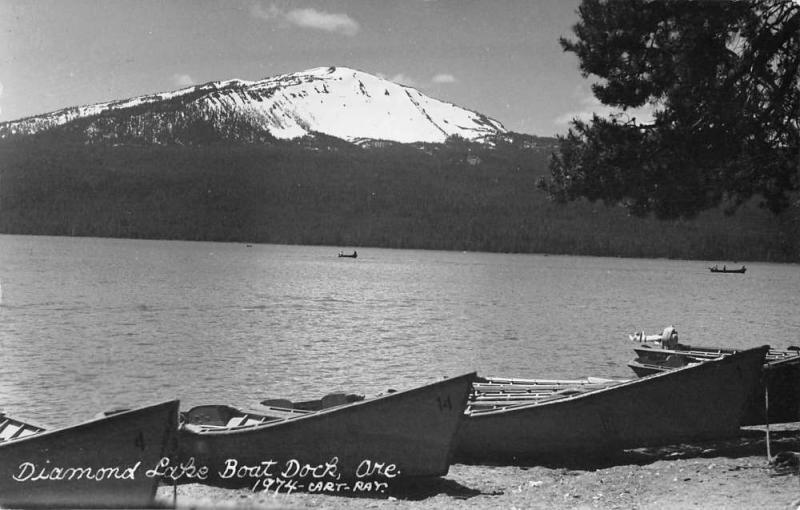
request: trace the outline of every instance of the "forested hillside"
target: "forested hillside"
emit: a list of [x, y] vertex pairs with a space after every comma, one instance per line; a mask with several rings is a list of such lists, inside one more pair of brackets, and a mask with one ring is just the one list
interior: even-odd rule
[[66, 138], [40, 136], [0, 143], [0, 232], [7, 233], [328, 245], [344, 247], [380, 247], [725, 260], [799, 261], [800, 257], [798, 208], [794, 207], [778, 217], [748, 204], [731, 217], [716, 210], [701, 214], [697, 220], [660, 221], [630, 217], [625, 210], [580, 201], [564, 205], [554, 204], [536, 186], [537, 179], [546, 174], [554, 140], [531, 137], [501, 141], [494, 149], [456, 139], [442, 145], [372, 144], [378, 146], [361, 147], [330, 138], [268, 144], [215, 144], [184, 146], [85, 145]]

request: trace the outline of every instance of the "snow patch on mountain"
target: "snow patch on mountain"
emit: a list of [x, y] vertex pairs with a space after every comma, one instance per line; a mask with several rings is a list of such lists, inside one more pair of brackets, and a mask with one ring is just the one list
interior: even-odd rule
[[[242, 121], [279, 139], [293, 139], [317, 132], [351, 141], [378, 139], [405, 143], [414, 142], [442, 143], [448, 136], [457, 135], [469, 140], [482, 141], [506, 132], [502, 124], [479, 113], [428, 97], [415, 88], [402, 85], [359, 71], [344, 67], [321, 67], [301, 72], [282, 75], [258, 81], [233, 80], [209, 83], [174, 91], [85, 106], [73, 107], [42, 115], [0, 124], [0, 137], [12, 134], [29, 134], [102, 114], [106, 118], [116, 115], [126, 118], [130, 129], [151, 129], [169, 129], [174, 123], [175, 116], [193, 116], [220, 129], [233, 120]], [[96, 133], [108, 126], [97, 124], [89, 127]], [[136, 122], [130, 122], [130, 116], [142, 117]]]

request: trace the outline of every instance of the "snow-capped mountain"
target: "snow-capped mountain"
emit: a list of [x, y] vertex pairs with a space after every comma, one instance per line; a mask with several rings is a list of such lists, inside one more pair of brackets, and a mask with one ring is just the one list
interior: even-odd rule
[[204, 84], [175, 91], [86, 106], [71, 107], [50, 113], [0, 124], [0, 137], [32, 134], [60, 126], [91, 141], [131, 141], [149, 143], [193, 143], [199, 137], [247, 140], [262, 140], [266, 138], [293, 139], [316, 132], [354, 142], [366, 139], [388, 140], [405, 143], [416, 142], [442, 143], [453, 134], [472, 141], [484, 141], [507, 131], [499, 122], [479, 113], [428, 97], [416, 89], [388, 81], [367, 73], [343, 67], [326, 67], [273, 77], [258, 81], [234, 80]]

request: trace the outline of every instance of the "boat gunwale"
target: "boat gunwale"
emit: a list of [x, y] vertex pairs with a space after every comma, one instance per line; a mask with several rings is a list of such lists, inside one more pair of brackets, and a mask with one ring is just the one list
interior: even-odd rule
[[[684, 350], [657, 348], [653, 348], [645, 346], [632, 348], [637, 355], [646, 354], [663, 354], [667, 356], [674, 355], [684, 358], [694, 357], [698, 358], [697, 363], [716, 360], [749, 350], [754, 348], [708, 348], [697, 346], [686, 346], [691, 349]], [[769, 350], [765, 353], [764, 367], [767, 368], [772, 365], [788, 362], [797, 362], [800, 358], [800, 350], [793, 349], [789, 348], [785, 349], [775, 349], [769, 346]], [[671, 367], [666, 367], [657, 363], [649, 363], [643, 362], [637, 358], [628, 363], [628, 367], [635, 363], [637, 366], [652, 367], [657, 367], [661, 369], [671, 369]]]

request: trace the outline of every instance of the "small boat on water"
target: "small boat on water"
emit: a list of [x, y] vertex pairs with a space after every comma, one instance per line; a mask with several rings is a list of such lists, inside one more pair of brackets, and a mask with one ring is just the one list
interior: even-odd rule
[[[293, 466], [335, 466], [334, 472], [321, 468], [324, 473], [307, 470], [306, 474], [327, 475], [325, 481], [367, 480], [382, 475], [374, 470], [375, 466], [393, 466], [390, 481], [400, 478], [440, 476], [448, 472], [452, 457], [456, 430], [461, 422], [474, 374], [472, 373], [409, 390], [391, 393], [373, 398], [347, 400], [324, 407], [320, 401], [320, 409], [308, 410], [286, 406], [289, 401], [266, 401], [280, 406], [266, 405], [251, 411], [242, 411], [229, 406], [217, 405], [196, 407], [184, 413], [181, 427], [179, 460], [209, 467], [209, 477], [204, 483], [234, 487], [252, 486]], [[246, 466], [264, 466], [275, 468], [273, 472], [248, 471]], [[296, 474], [301, 479], [302, 471]]]
[[[748, 402], [742, 421], [742, 425], [757, 425], [767, 423], [780, 423], [800, 421], [800, 348], [792, 346], [784, 350], [770, 348], [766, 354], [763, 369], [763, 376], [750, 391]], [[709, 347], [686, 345], [678, 342], [676, 332], [667, 339], [667, 330], [661, 335], [645, 335], [639, 332], [629, 337], [638, 341], [643, 337], [648, 342], [634, 348], [637, 357], [627, 364], [637, 376], [642, 377], [682, 367], [695, 365], [729, 356], [742, 350], [731, 348]], [[770, 397], [766, 408], [765, 394]]]
[[489, 461], [534, 461], [545, 462], [607, 454], [624, 449], [730, 437], [738, 434], [741, 414], [748, 390], [757, 381], [768, 346], [736, 353], [721, 359], [633, 380], [608, 380], [554, 381], [530, 380], [500, 380], [489, 378], [477, 381], [466, 413], [466, 418], [458, 433], [456, 461], [470, 462]]
[[709, 267], [710, 272], [715, 273], [731, 273], [744, 274], [746, 271], [746, 266], [742, 265], [741, 268], [733, 269], [728, 269], [725, 265], [721, 268], [715, 265], [716, 266]]
[[159, 478], [146, 476], [146, 472], [173, 453], [177, 434], [179, 401], [172, 401], [101, 417], [74, 426], [48, 431], [43, 427], [11, 418], [0, 413], [0, 506], [5, 508], [44, 507], [85, 508], [89, 507], [118, 508], [144, 508], [153, 506]]
[[358, 257], [357, 251], [353, 250], [352, 254], [347, 254], [340, 251], [338, 255], [338, 257], [343, 258], [354, 258], [354, 259]]

